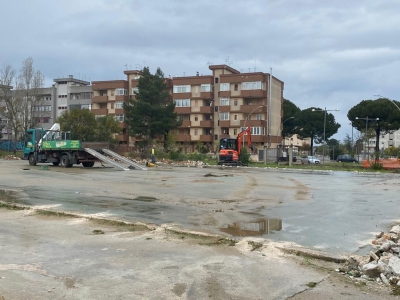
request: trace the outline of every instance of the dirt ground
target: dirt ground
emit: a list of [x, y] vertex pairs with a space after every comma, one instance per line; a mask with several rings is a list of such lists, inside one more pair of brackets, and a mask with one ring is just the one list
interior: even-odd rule
[[[229, 173], [224, 170], [179, 170], [168, 168], [153, 170], [144, 173], [116, 171], [110, 168], [72, 169], [52, 168], [46, 171], [19, 161], [0, 161], [0, 188], [3, 192], [2, 201], [7, 204], [0, 209], [0, 294], [5, 300], [14, 299], [392, 299], [388, 289], [371, 282], [366, 285], [358, 284], [333, 271], [341, 265], [284, 253], [279, 248], [299, 245], [294, 243], [272, 240], [266, 235], [233, 237], [220, 231], [221, 224], [237, 219], [241, 212], [260, 212], [261, 194], [266, 194], [262, 178], [250, 170], [239, 173], [235, 170]], [[275, 194], [266, 196], [270, 207], [278, 206], [287, 194], [295, 201], [311, 201], [313, 194], [312, 189], [304, 181], [275, 174], [275, 183], [269, 182], [268, 186], [276, 185]], [[13, 204], [28, 206], [23, 210], [13, 210]], [[281, 183], [290, 182], [290, 186]]]

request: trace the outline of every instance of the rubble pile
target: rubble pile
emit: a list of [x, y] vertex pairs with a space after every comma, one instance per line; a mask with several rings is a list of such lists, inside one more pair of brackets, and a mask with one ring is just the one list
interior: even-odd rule
[[2, 158], [5, 160], [21, 160], [21, 158], [17, 156], [13, 155], [7, 155]]
[[381, 284], [390, 285], [396, 288], [400, 288], [400, 224], [392, 227], [389, 233], [380, 232], [372, 242], [376, 251], [371, 251], [369, 256], [352, 256], [348, 259], [346, 264], [342, 267], [336, 270], [337, 271], [348, 275], [352, 278], [366, 282], [367, 281], [375, 281]]

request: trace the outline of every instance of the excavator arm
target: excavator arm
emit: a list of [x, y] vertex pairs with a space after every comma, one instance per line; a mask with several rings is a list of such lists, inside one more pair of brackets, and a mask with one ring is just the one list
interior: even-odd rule
[[240, 154], [243, 142], [244, 135], [246, 135], [246, 133], [248, 137], [247, 139], [247, 143], [248, 147], [252, 149], [253, 152], [253, 148], [251, 142], [251, 127], [247, 127], [247, 128], [243, 130], [243, 131], [239, 133], [237, 137], [238, 149], [238, 153]]

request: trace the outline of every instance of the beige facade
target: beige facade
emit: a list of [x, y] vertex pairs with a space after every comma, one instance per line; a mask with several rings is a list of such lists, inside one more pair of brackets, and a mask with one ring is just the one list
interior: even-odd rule
[[[271, 99], [269, 103], [270, 74], [259, 72], [242, 73], [226, 65], [210, 65], [211, 75], [166, 78], [167, 86], [170, 90], [172, 100], [176, 105], [175, 110], [182, 123], [180, 127], [174, 131], [179, 147], [188, 152], [195, 151], [197, 143], [203, 143], [212, 151], [216, 151], [220, 139], [228, 137], [235, 138], [243, 128], [248, 126], [252, 127], [252, 142], [256, 149], [260, 150], [266, 147], [275, 147], [282, 142], [280, 135], [281, 121], [283, 113], [282, 108], [284, 83], [272, 76], [271, 89]], [[134, 93], [137, 87], [141, 72], [137, 70], [128, 70], [123, 72], [127, 76], [127, 80], [103, 81], [92, 82], [93, 95], [92, 104], [92, 110], [97, 115], [109, 115], [122, 116], [121, 125], [125, 130], [119, 138], [120, 142], [134, 148], [136, 140], [127, 136], [127, 126], [123, 121], [123, 111], [120, 107], [122, 102], [128, 101], [129, 97], [135, 98]], [[270, 124], [267, 123], [270, 117]]]

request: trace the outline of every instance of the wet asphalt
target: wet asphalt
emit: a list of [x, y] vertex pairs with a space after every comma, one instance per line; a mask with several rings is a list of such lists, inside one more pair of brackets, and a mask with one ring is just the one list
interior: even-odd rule
[[103, 217], [133, 222], [144, 222], [161, 226], [166, 224], [180, 228], [237, 237], [255, 236], [278, 241], [291, 242], [309, 248], [318, 249], [337, 254], [366, 253], [371, 240], [378, 231], [386, 231], [400, 220], [400, 211], [398, 207], [400, 184], [400, 175], [351, 172], [310, 171], [300, 170], [252, 168], [193, 168], [164, 166], [146, 171], [121, 171], [96, 165], [89, 169], [78, 167], [67, 169], [52, 166], [47, 170], [40, 170], [38, 166], [32, 167], [25, 161], [0, 161], [0, 190], [15, 190], [12, 196], [2, 197], [6, 201], [49, 209]]

